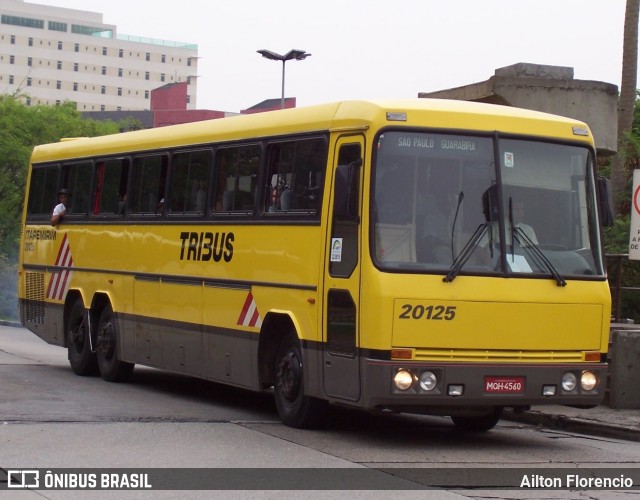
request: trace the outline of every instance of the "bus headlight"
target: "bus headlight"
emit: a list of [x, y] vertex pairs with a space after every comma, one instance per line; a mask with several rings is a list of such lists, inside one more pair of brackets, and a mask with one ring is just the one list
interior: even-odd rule
[[562, 382], [561, 384], [564, 391], [569, 392], [574, 391], [577, 385], [577, 379], [575, 375], [571, 372], [566, 372], [562, 377]]
[[437, 377], [433, 372], [429, 371], [425, 371], [420, 375], [419, 382], [420, 388], [425, 391], [432, 391], [437, 385]]
[[405, 391], [411, 388], [414, 381], [414, 377], [411, 372], [405, 369], [401, 369], [396, 372], [393, 378], [393, 382], [395, 386], [398, 390]]
[[580, 384], [581, 382], [581, 388], [585, 391], [591, 391], [597, 386], [598, 382], [597, 376], [594, 372], [588, 371], [584, 371], [581, 376]]

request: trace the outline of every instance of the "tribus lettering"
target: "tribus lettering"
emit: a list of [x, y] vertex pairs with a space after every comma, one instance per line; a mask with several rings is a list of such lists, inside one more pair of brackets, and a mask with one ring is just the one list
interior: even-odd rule
[[209, 261], [220, 262], [223, 258], [225, 262], [230, 262], [233, 256], [234, 233], [190, 232], [183, 232], [180, 234], [181, 244], [180, 260]]

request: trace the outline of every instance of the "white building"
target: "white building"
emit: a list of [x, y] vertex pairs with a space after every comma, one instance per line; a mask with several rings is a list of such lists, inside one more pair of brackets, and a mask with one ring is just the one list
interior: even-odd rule
[[27, 104], [55, 105], [67, 101], [76, 102], [78, 111], [150, 110], [150, 91], [169, 83], [188, 82], [188, 109], [196, 109], [198, 47], [193, 44], [166, 41], [118, 34], [116, 25], [103, 24], [103, 14], [72, 9], [54, 7], [25, 2], [21, 0], [0, 0], [0, 94], [23, 95]]

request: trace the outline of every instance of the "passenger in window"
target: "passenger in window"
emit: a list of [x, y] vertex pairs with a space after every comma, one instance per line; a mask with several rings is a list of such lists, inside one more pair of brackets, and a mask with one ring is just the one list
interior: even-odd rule
[[61, 189], [58, 193], [58, 204], [54, 207], [51, 220], [51, 225], [55, 226], [61, 222], [63, 217], [68, 213], [67, 207], [69, 203], [69, 199], [71, 195], [67, 189]]
[[267, 208], [267, 212], [271, 213], [279, 211], [279, 198], [278, 191], [275, 187], [271, 191], [271, 196], [269, 204]]

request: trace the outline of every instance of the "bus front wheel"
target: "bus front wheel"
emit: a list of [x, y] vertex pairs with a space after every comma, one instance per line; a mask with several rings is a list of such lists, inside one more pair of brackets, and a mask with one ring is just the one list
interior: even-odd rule
[[464, 431], [475, 432], [485, 432], [490, 430], [496, 426], [500, 419], [502, 414], [502, 408], [497, 406], [491, 413], [480, 416], [450, 416], [457, 429]]
[[102, 310], [98, 324], [97, 341], [97, 362], [100, 373], [104, 380], [112, 382], [123, 382], [127, 380], [133, 371], [134, 364], [122, 361], [118, 359], [118, 353], [117, 345], [118, 339], [116, 322], [111, 306], [109, 304]]
[[326, 405], [321, 400], [304, 395], [304, 370], [303, 359], [299, 341], [294, 335], [290, 334], [281, 342], [276, 361], [276, 379], [274, 387], [275, 402], [279, 416], [285, 425], [297, 428], [309, 428], [318, 425]]
[[91, 351], [88, 322], [88, 318], [84, 304], [81, 298], [77, 298], [73, 304], [66, 323], [68, 358], [71, 367], [74, 373], [78, 375], [94, 375], [97, 371], [96, 355]]

